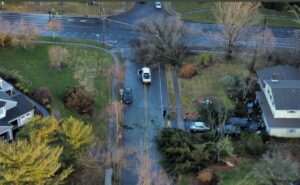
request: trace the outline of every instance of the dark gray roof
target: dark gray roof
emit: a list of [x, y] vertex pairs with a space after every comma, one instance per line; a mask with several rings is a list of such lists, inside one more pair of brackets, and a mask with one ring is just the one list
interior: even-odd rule
[[1, 101], [0, 99], [0, 108], [4, 107], [6, 104], [6, 102], [5, 101]]
[[278, 66], [267, 68], [262, 69], [257, 71], [257, 74], [262, 83], [263, 87], [265, 86], [264, 82], [263, 81], [267, 80], [271, 80], [273, 74], [277, 74], [277, 77], [276, 77], [279, 81], [282, 80], [300, 80], [300, 70], [291, 66], [287, 66], [279, 65]]
[[21, 94], [18, 95], [13, 97], [16, 102], [17, 100], [17, 106], [11, 109], [6, 112], [6, 117], [2, 118], [0, 121], [8, 121], [8, 122], [22, 115], [27, 113], [28, 112], [29, 112], [34, 109], [33, 108], [32, 104], [28, 101], [25, 95]]
[[0, 122], [0, 134], [2, 134], [12, 129], [14, 127], [12, 125], [7, 122], [1, 121]]
[[271, 111], [268, 103], [266, 99], [264, 94], [261, 92], [256, 92], [256, 96], [258, 100], [263, 113], [267, 121], [269, 127], [278, 128], [300, 128], [300, 117], [299, 119], [295, 118], [274, 118], [274, 117]]
[[11, 98], [13, 97], [10, 97], [7, 93], [0, 91], [0, 99], [11, 101], [16, 101]]
[[276, 81], [266, 80], [265, 83], [269, 85], [271, 87], [274, 101], [276, 109], [279, 110], [300, 110], [300, 80], [282, 80]]

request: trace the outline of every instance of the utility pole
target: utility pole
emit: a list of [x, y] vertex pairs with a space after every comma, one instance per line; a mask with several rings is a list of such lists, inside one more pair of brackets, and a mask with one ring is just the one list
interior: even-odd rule
[[266, 43], [264, 42], [265, 40], [266, 24], [266, 15], [264, 15], [264, 24], [263, 37], [263, 45]]
[[102, 39], [103, 45], [106, 41], [106, 29], [105, 25], [106, 26], [105, 22], [106, 18], [105, 9], [103, 2], [104, 1], [99, 1], [99, 5], [100, 17], [102, 21], [102, 27], [103, 41]]

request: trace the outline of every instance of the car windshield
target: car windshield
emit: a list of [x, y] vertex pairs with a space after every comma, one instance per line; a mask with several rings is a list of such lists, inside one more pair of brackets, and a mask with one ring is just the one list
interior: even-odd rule
[[148, 73], [144, 73], [144, 75], [143, 75], [145, 79], [149, 79], [150, 78], [150, 74]]

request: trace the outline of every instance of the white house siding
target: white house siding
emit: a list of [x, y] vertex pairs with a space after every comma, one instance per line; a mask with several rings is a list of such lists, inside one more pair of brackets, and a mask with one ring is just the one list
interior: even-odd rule
[[[275, 112], [276, 110], [273, 98], [272, 90], [268, 84], [266, 84], [265, 88], [263, 90], [265, 96], [271, 111], [274, 117], [275, 117], [276, 112]], [[272, 99], [270, 97], [271, 95]], [[269, 94], [268, 92], [269, 90]]]
[[34, 114], [33, 110], [23, 115], [18, 118], [18, 127], [20, 127], [27, 123], [34, 115]]
[[290, 114], [289, 110], [276, 110], [275, 112], [275, 116], [273, 117], [278, 118], [300, 118], [300, 111], [298, 110], [290, 110], [295, 112], [291, 113]]
[[269, 133], [270, 136], [280, 137], [291, 138], [299, 138], [300, 136], [300, 129], [298, 128], [270, 128]]

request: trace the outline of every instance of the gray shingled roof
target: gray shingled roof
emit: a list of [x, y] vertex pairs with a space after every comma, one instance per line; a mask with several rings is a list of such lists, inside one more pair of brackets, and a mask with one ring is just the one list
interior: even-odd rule
[[298, 118], [292, 118], [294, 119], [288, 118], [274, 118], [264, 94], [261, 92], [256, 92], [256, 96], [259, 102], [261, 108], [265, 117], [267, 120], [268, 126], [274, 128], [300, 128], [300, 119]]
[[1, 101], [0, 99], [0, 108], [4, 107], [6, 104], [6, 102], [5, 101]]
[[7, 93], [0, 91], [0, 99], [11, 101], [16, 101], [11, 98], [13, 97], [10, 97]]
[[278, 66], [267, 68], [262, 69], [257, 71], [257, 74], [262, 83], [263, 87], [265, 86], [264, 82], [263, 81], [267, 80], [271, 80], [273, 74], [277, 74], [277, 78], [279, 81], [282, 80], [300, 80], [300, 70], [291, 66], [287, 66], [279, 65]]
[[25, 95], [21, 94], [18, 95], [13, 97], [14, 100], [18, 102], [17, 106], [11, 109], [6, 112], [6, 117], [2, 118], [0, 121], [10, 121], [24, 114], [33, 110], [33, 106], [31, 104], [27, 99]]
[[271, 87], [274, 101], [276, 109], [279, 110], [300, 110], [300, 80], [280, 80], [276, 82], [270, 80], [266, 80], [265, 83], [266, 83]]

